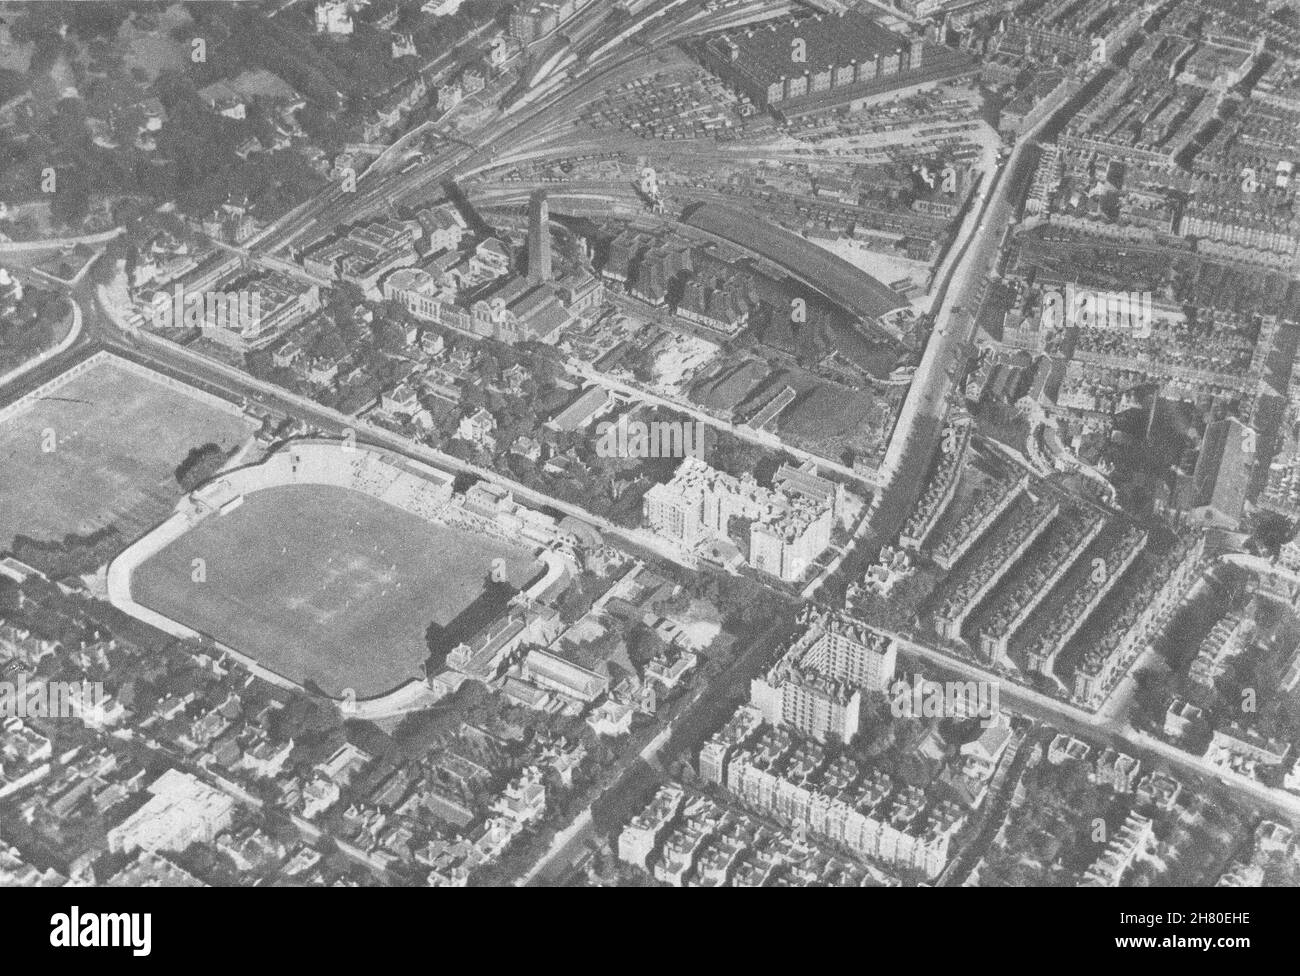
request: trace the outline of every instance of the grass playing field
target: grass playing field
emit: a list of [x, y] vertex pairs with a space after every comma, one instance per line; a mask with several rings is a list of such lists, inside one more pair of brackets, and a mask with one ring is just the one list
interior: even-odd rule
[[[335, 697], [351, 687], [361, 699], [381, 694], [423, 673], [428, 625], [450, 623], [484, 591], [495, 559], [501, 559], [509, 581], [518, 589], [541, 571], [528, 551], [464, 530], [434, 524], [358, 492], [336, 487], [295, 485], [269, 489], [247, 497], [242, 505], [224, 516], [212, 516], [146, 562], [133, 575], [132, 590], [134, 600], [250, 656], [277, 673], [299, 683], [310, 682]], [[204, 559], [205, 582], [193, 582], [194, 559]]]
[[0, 425], [0, 549], [8, 548], [17, 533], [41, 540], [90, 533], [112, 523], [129, 523], [120, 526], [128, 539], [165, 515], [180, 495], [173, 471], [191, 449], [211, 441], [229, 449], [245, 441], [253, 430], [247, 422], [110, 363], [93, 367], [17, 416]]

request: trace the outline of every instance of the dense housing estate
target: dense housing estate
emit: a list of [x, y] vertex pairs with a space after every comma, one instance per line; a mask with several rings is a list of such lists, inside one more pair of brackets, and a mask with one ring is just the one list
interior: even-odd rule
[[264, 4], [8, 5], [0, 29], [0, 872], [0, 886], [1184, 887], [1300, 886], [1300, 10], [1283, 0], [333, 0]]

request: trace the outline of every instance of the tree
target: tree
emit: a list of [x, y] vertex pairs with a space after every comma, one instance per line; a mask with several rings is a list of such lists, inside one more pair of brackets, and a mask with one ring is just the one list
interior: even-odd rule
[[924, 759], [917, 755], [910, 753], [901, 757], [897, 765], [897, 773], [904, 783], [911, 786], [923, 788], [929, 785], [931, 778], [931, 774], [929, 766]]
[[226, 454], [217, 444], [209, 442], [190, 451], [175, 471], [175, 478], [182, 490], [187, 494], [214, 476], [220, 470], [226, 459]]
[[1166, 665], [1160, 662], [1139, 672], [1136, 676], [1136, 700], [1145, 714], [1152, 719], [1163, 714], [1176, 690], [1176, 681]]
[[[586, 613], [590, 603], [584, 592], [584, 588], [580, 580], [575, 580], [565, 591], [561, 597], [559, 608], [560, 616], [563, 623], [570, 625], [578, 620]], [[2, 595], [4, 591], [0, 590], [0, 609], [3, 609]]]
[[637, 624], [632, 633], [628, 635], [628, 654], [631, 661], [639, 667], [643, 667], [650, 661], [666, 653], [667, 646], [661, 637], [653, 630], [643, 624]]
[[17, 583], [5, 577], [0, 577], [0, 615], [11, 614], [20, 610], [22, 599], [21, 592]]
[[400, 353], [406, 349], [406, 340], [405, 331], [398, 323], [384, 319], [376, 319], [373, 329], [376, 347], [383, 352]]
[[1261, 512], [1257, 519], [1253, 539], [1263, 553], [1273, 557], [1277, 556], [1281, 547], [1295, 534], [1295, 528], [1288, 519], [1275, 513]]

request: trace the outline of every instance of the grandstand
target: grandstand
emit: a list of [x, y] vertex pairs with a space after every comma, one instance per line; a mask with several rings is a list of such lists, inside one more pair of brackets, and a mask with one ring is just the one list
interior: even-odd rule
[[[117, 558], [109, 568], [108, 590], [113, 605], [174, 635], [213, 643], [268, 679], [299, 686], [309, 682], [332, 696], [351, 688], [363, 699], [422, 679], [431, 625], [447, 632], [476, 625], [522, 589], [532, 600], [558, 591], [572, 567], [572, 535], [548, 515], [518, 506], [508, 492], [480, 483], [463, 496], [455, 494], [451, 475], [395, 454], [338, 442], [296, 440], [259, 463], [231, 470], [193, 491], [167, 520]], [[208, 567], [203, 586], [195, 587], [188, 568], [197, 554]], [[481, 496], [494, 499], [492, 506], [471, 504]]]
[[337, 487], [359, 492], [429, 521], [442, 521], [452, 501], [452, 477], [423, 465], [417, 466], [400, 457], [335, 442], [295, 441], [286, 450], [275, 453], [260, 463], [231, 471], [191, 493], [192, 522], [197, 522], [214, 511], [228, 511], [225, 507], [236, 498], [271, 488], [289, 485], [316, 485]]
[[359, 492], [427, 521], [484, 534], [512, 545], [526, 544], [555, 549], [571, 557], [579, 539], [552, 516], [516, 504], [507, 492], [502, 494], [501, 504], [489, 510], [456, 502], [451, 475], [415, 461], [375, 450], [328, 441], [301, 440], [256, 465], [230, 471], [191, 494], [191, 525], [219, 510], [237, 496], [286, 485], [316, 485], [337, 487]]

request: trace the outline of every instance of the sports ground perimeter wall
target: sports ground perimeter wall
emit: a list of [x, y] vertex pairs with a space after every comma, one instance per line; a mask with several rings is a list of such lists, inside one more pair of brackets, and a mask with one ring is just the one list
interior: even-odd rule
[[[266, 667], [247, 654], [135, 601], [131, 588], [132, 577], [139, 567], [208, 518], [222, 518], [228, 502], [260, 491], [297, 484], [325, 485], [360, 491], [383, 502], [382, 492], [372, 491], [354, 481], [358, 470], [370, 462], [393, 467], [397, 471], [412, 473], [410, 467], [393, 465], [384, 453], [359, 446], [348, 447], [332, 442], [297, 441], [260, 462], [223, 472], [181, 500], [173, 514], [122, 552], [108, 565], [106, 583], [109, 602], [119, 610], [178, 639], [198, 641], [232, 657], [253, 674], [279, 687], [302, 691], [304, 686]], [[427, 706], [433, 693], [415, 679], [371, 700], [331, 699], [346, 707], [350, 718], [377, 718]], [[443, 486], [427, 481], [437, 495], [450, 499], [450, 480]]]
[[28, 410], [41, 400], [60, 390], [76, 378], [102, 365], [111, 365], [233, 416], [245, 417], [244, 411], [240, 405], [202, 390], [195, 388], [162, 373], [118, 356], [103, 349], [91, 355], [45, 383], [0, 408], [0, 425]]

